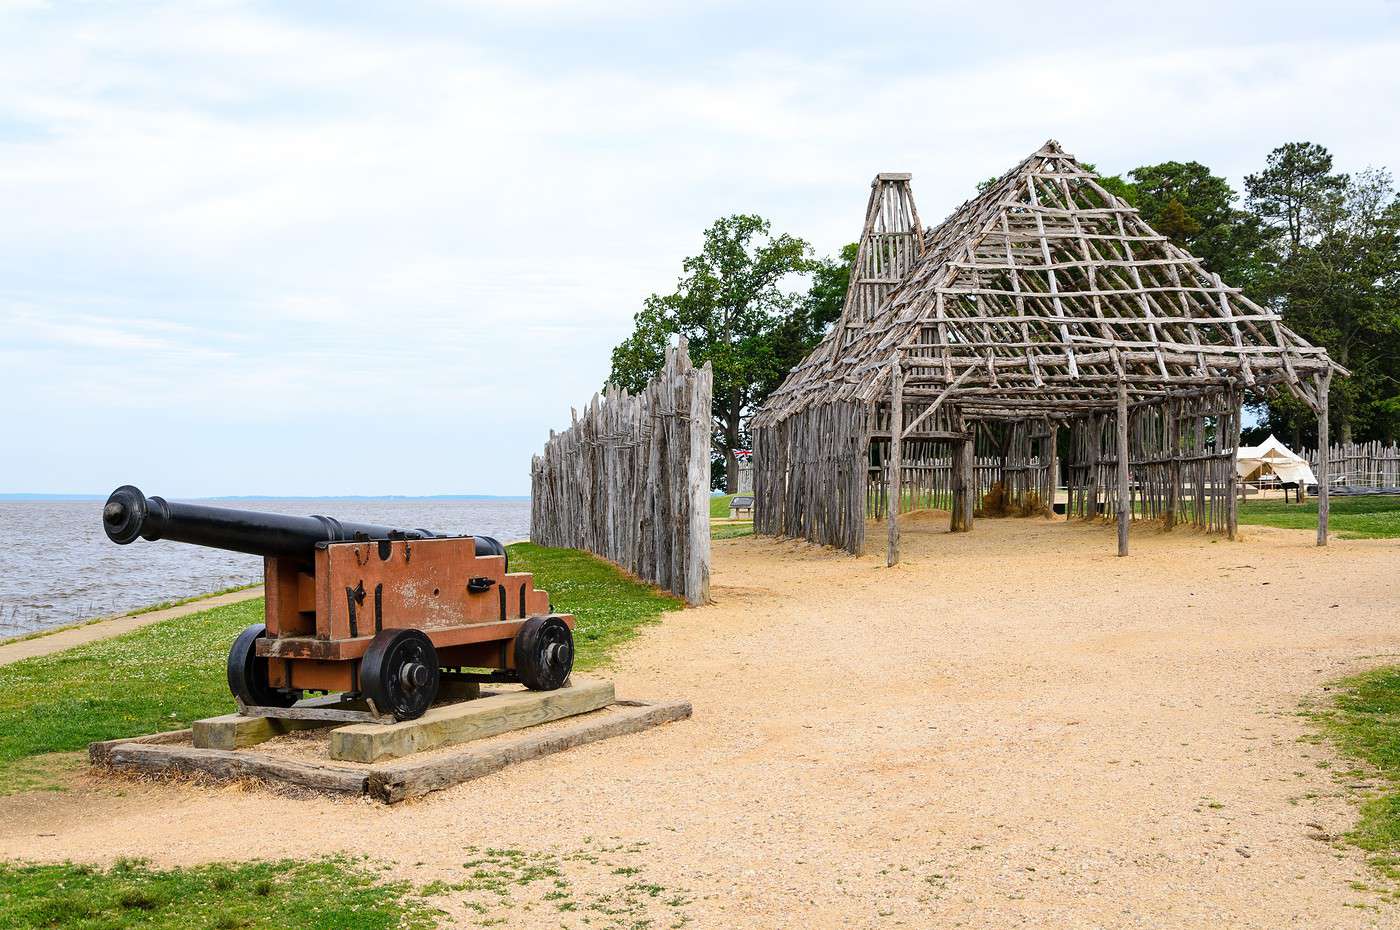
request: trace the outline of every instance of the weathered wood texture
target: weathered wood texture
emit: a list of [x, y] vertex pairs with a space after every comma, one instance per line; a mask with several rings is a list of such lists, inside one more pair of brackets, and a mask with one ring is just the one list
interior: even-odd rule
[[[1318, 546], [1327, 546], [1330, 510], [1331, 464], [1329, 458], [1322, 458], [1319, 463], [1319, 469], [1316, 473], [1318, 484], [1318, 502], [1316, 532], [1316, 541]], [[1330, 381], [1330, 373], [1318, 379], [1318, 428], [1319, 444], [1330, 442], [1329, 421], [1329, 405], [1328, 400]]]
[[610, 386], [592, 400], [581, 416], [575, 410], [571, 428], [557, 435], [552, 430], [544, 451], [532, 460], [531, 540], [540, 545], [581, 549], [609, 559], [637, 577], [682, 596], [692, 605], [708, 602], [710, 555], [709, 503], [712, 373], [710, 365], [695, 369], [683, 343], [668, 350], [663, 371], [636, 397]]
[[104, 751], [100, 763], [111, 768], [153, 774], [203, 775], [219, 780], [257, 779], [274, 784], [290, 785], [318, 790], [362, 794], [366, 790], [369, 774], [364, 768], [344, 764], [299, 760], [240, 750], [201, 749], [190, 746], [147, 743], [133, 740], [117, 742]]
[[246, 716], [236, 713], [194, 721], [192, 725], [192, 744], [197, 749], [233, 750], [254, 745], [296, 730], [311, 729], [333, 725], [325, 720], [291, 719]]
[[[1332, 444], [1328, 451], [1328, 472], [1331, 483], [1340, 487], [1384, 489], [1400, 489], [1400, 445], [1387, 445], [1379, 442]], [[1302, 456], [1308, 460], [1315, 474], [1319, 474], [1320, 460], [1318, 449], [1302, 451]]]
[[469, 744], [426, 758], [365, 765], [349, 762], [325, 762], [279, 757], [265, 751], [202, 749], [182, 744], [190, 738], [190, 729], [135, 738], [97, 742], [88, 747], [92, 764], [113, 770], [155, 775], [195, 775], [221, 781], [251, 778], [273, 785], [370, 796], [390, 804], [496, 772], [512, 764], [553, 754], [577, 746], [635, 732], [692, 716], [691, 704], [686, 701], [658, 702], [620, 701], [544, 733], [531, 734], [486, 745]]
[[[983, 499], [999, 484], [1009, 513], [1044, 514], [1053, 504], [1055, 474], [1050, 466], [1054, 457], [1053, 441], [1058, 424], [1048, 419], [1008, 421], [978, 421], [971, 431], [956, 425], [957, 409], [935, 419], [938, 429], [928, 428], [905, 434], [900, 457], [900, 512], [934, 509], [962, 513], [953, 503], [972, 501], [972, 509], [981, 508]], [[868, 511], [871, 516], [886, 515], [889, 504], [889, 487], [893, 461], [889, 404], [877, 405], [870, 435], [870, 462], [867, 485]], [[966, 483], [958, 479], [964, 455], [968, 458]], [[905, 418], [921, 405], [905, 404]], [[963, 529], [959, 517], [954, 517], [954, 529]]]
[[[1233, 511], [1240, 412], [1238, 396], [1229, 391], [1130, 406], [1128, 414], [1128, 508], [1131, 518], [1158, 520], [1169, 526], [1182, 522], [1215, 532], [1229, 532]], [[1104, 414], [1070, 420], [1069, 458], [1067, 464], [1067, 516], [1089, 519], [1119, 511], [1117, 416]]]
[[329, 756], [335, 760], [368, 763], [467, 742], [599, 709], [613, 702], [615, 697], [612, 683], [604, 681], [580, 681], [571, 686], [552, 691], [515, 691], [431, 709], [419, 718], [386, 725], [370, 723], [338, 727], [330, 733]]
[[[898, 544], [899, 540], [898, 517], [903, 500], [901, 481], [902, 475], [901, 465], [903, 441], [890, 443], [889, 492], [886, 510], [887, 536], [887, 567], [895, 565], [899, 558]], [[902, 437], [904, 433], [902, 377], [898, 357], [891, 360], [892, 395], [890, 428], [892, 435]]]
[[773, 426], [754, 431], [755, 487], [754, 527], [756, 533], [801, 538], [823, 545], [836, 546], [858, 554], [864, 545], [866, 510], [866, 408], [850, 402], [809, 407]]
[[[894, 231], [921, 239], [919, 246], [891, 253], [913, 259], [890, 262], [883, 301], [868, 309], [873, 280], [862, 265], [851, 276], [870, 292], [849, 292], [844, 319], [790, 374], [755, 417], [755, 474], [767, 485], [756, 501], [755, 531], [859, 549], [865, 534], [841, 493], [849, 474], [858, 471], [871, 517], [978, 496], [999, 482], [1002, 498], [1028, 513], [1033, 494], [1049, 506], [1061, 471], [1052, 447], [1058, 426], [1069, 425], [1072, 454], [1065, 468], [1073, 513], [1113, 513], [1119, 498], [1128, 498], [1130, 516], [1182, 517], [1228, 533], [1233, 525], [1233, 461], [1242, 399], [1290, 392], [1316, 411], [1330, 376], [1348, 372], [1284, 325], [1280, 315], [1251, 301], [1138, 217], [1136, 209], [1101, 186], [1097, 177], [1051, 141], [925, 233], [905, 219]], [[915, 217], [906, 175], [894, 186], [878, 177], [891, 196], [873, 196], [861, 242], [862, 253], [890, 240], [882, 216]], [[1120, 389], [1126, 392], [1128, 453], [1117, 453]], [[969, 525], [966, 505], [952, 507], [955, 530]], [[1131, 460], [1127, 491], [1117, 481], [1120, 458]], [[895, 383], [903, 396], [898, 417], [888, 412]], [[891, 436], [890, 419], [909, 425]], [[892, 357], [903, 377], [891, 378]], [[898, 484], [893, 507], [885, 497]]]
[[390, 804], [494, 773], [510, 765], [612, 737], [635, 733], [665, 723], [690, 717], [692, 712], [690, 702], [675, 701], [655, 704], [623, 702], [580, 719], [576, 723], [541, 734], [527, 735], [488, 747], [466, 747], [463, 752], [432, 759], [412, 760], [375, 766], [369, 775], [368, 790], [372, 797]]

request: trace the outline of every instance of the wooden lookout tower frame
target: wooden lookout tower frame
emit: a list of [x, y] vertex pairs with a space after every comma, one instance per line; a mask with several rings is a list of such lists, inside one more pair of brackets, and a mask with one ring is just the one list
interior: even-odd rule
[[[968, 531], [981, 494], [996, 485], [1011, 512], [1041, 512], [1055, 503], [1060, 429], [1068, 429], [1067, 514], [1085, 518], [1117, 513], [1119, 555], [1127, 554], [1129, 524], [1134, 515], [1235, 534], [1238, 484], [1235, 463], [1243, 399], [1291, 392], [1316, 412], [1325, 438], [1329, 383], [1347, 371], [1284, 325], [1280, 315], [1249, 300], [1149, 225], [1052, 139], [932, 229], [921, 229], [907, 173], [876, 176], [841, 320], [771, 396], [754, 421], [755, 531], [862, 551], [867, 517], [887, 518], [889, 565], [898, 560], [898, 513], [932, 506], [949, 509], [951, 530]], [[1325, 545], [1329, 479], [1325, 457], [1319, 468], [1318, 545]]]

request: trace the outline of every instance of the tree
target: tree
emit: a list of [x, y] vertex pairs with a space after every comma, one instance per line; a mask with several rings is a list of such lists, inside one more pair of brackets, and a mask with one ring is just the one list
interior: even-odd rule
[[[711, 363], [714, 375], [713, 403], [715, 462], [712, 475], [731, 494], [738, 484], [733, 452], [747, 446], [747, 418], [793, 364], [793, 355], [812, 331], [807, 311], [829, 310], [829, 294], [814, 304], [789, 288], [793, 276], [821, 270], [822, 266], [811, 259], [811, 247], [804, 240], [784, 234], [771, 236], [769, 221], [757, 216], [740, 214], [719, 219], [705, 231], [701, 254], [685, 259], [675, 293], [649, 296], [635, 317], [635, 332], [613, 350], [610, 383], [634, 392], [642, 390], [663, 364], [665, 349], [674, 336], [685, 336], [695, 364]], [[796, 315], [804, 319], [796, 325], [790, 319]]]
[[[1265, 170], [1246, 177], [1247, 201], [1269, 236], [1261, 252], [1263, 301], [1280, 312], [1291, 327], [1313, 343], [1326, 346], [1332, 358], [1352, 371], [1352, 377], [1335, 382], [1330, 393], [1329, 419], [1339, 441], [1349, 442], [1358, 437], [1394, 440], [1400, 428], [1400, 208], [1388, 172], [1368, 169], [1354, 177], [1332, 172], [1333, 156], [1321, 145], [1303, 142], [1284, 145], [1270, 153]], [[1292, 401], [1270, 401], [1264, 409], [1265, 423], [1297, 441], [1314, 436], [1311, 411]], [[1321, 444], [1334, 437], [1316, 437]]]
[[811, 263], [812, 282], [807, 292], [789, 315], [779, 320], [774, 327], [772, 334], [774, 365], [769, 377], [759, 383], [754, 392], [754, 407], [760, 406], [792, 369], [804, 359], [841, 315], [853, 265], [858, 251], [858, 243], [850, 243], [842, 248], [839, 258], [824, 258]]
[[1341, 188], [1328, 188], [1326, 197], [1303, 209], [1304, 239], [1278, 266], [1278, 290], [1286, 299], [1286, 319], [1307, 339], [1326, 346], [1334, 359], [1353, 373], [1334, 385], [1331, 395], [1331, 419], [1340, 442], [1351, 442], [1358, 432], [1393, 439], [1395, 432], [1394, 408], [1400, 400], [1400, 383], [1396, 360], [1400, 347], [1400, 302], [1395, 291], [1400, 284], [1400, 210], [1388, 172], [1368, 170], [1344, 179]]
[[1135, 201], [1144, 220], [1160, 233], [1203, 261], [1205, 267], [1233, 285], [1252, 291], [1258, 277], [1256, 254], [1262, 240], [1258, 224], [1252, 215], [1236, 207], [1237, 194], [1225, 179], [1212, 174], [1208, 167], [1196, 161], [1185, 162], [1170, 161], [1134, 169], [1129, 175], [1134, 179]]
[[1254, 214], [1277, 231], [1285, 232], [1289, 246], [1295, 251], [1302, 245], [1310, 215], [1324, 202], [1337, 199], [1347, 182], [1346, 176], [1332, 173], [1333, 158], [1325, 147], [1310, 142], [1286, 143], [1270, 152], [1265, 170], [1246, 177], [1247, 205]]

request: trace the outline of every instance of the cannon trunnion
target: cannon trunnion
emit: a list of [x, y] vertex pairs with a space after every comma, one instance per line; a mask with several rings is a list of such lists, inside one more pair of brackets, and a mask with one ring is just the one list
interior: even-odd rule
[[444, 677], [518, 681], [535, 690], [555, 690], [567, 681], [573, 662], [572, 616], [552, 613], [547, 592], [535, 588], [530, 572], [509, 572], [504, 547], [491, 537], [441, 536], [426, 530], [401, 531], [378, 525], [344, 523], [329, 517], [300, 517], [167, 502], [126, 485], [113, 493], [103, 511], [104, 528], [115, 543], [163, 538], [264, 556], [265, 622], [248, 627], [234, 642], [228, 661], [229, 687], [245, 712], [274, 717], [309, 691], [342, 693], [347, 700], [363, 699], [376, 719], [414, 719], [433, 705]]

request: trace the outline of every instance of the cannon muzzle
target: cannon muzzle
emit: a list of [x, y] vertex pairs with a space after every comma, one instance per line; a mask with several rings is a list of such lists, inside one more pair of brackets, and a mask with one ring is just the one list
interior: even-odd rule
[[[402, 530], [382, 525], [345, 522], [327, 516], [298, 516], [166, 501], [160, 497], [147, 497], [138, 489], [128, 484], [113, 491], [103, 509], [103, 527], [110, 539], [119, 544], [129, 544], [139, 537], [152, 541], [161, 539], [262, 556], [301, 558], [309, 562], [317, 543], [407, 538], [412, 539], [432, 538], [444, 535], [423, 529]], [[506, 555], [503, 545], [491, 536], [473, 536], [476, 555]]]

